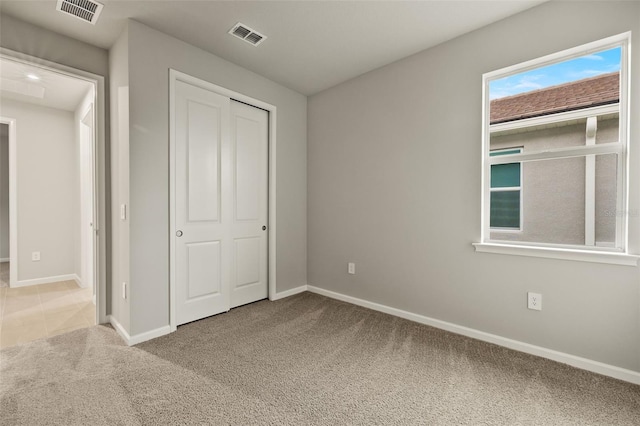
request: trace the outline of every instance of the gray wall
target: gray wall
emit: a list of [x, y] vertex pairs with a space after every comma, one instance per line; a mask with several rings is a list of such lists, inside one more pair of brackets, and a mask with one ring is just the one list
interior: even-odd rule
[[129, 123], [128, 119], [129, 67], [128, 31], [125, 27], [125, 30], [110, 50], [109, 55], [110, 68], [109, 73], [110, 77], [111, 133], [111, 194], [112, 221], [111, 225], [112, 237], [112, 248], [111, 253], [112, 275], [114, 289], [108, 299], [111, 303], [110, 314], [129, 332], [130, 330], [130, 308], [129, 299], [123, 299], [121, 287], [122, 282], [129, 282], [129, 228], [128, 221], [120, 220], [120, 205], [129, 203], [128, 193], [129, 157]]
[[[75, 245], [75, 232], [77, 225], [75, 198], [77, 185], [77, 167], [75, 147], [75, 133], [74, 114], [70, 112], [2, 98], [0, 102], [0, 108], [3, 116], [16, 119], [16, 126], [18, 246], [18, 281], [45, 278], [76, 273]], [[33, 251], [41, 251], [41, 261], [32, 262], [31, 255]]]
[[130, 188], [130, 229], [131, 333], [136, 334], [169, 325], [169, 157], [169, 87], [169, 69], [172, 68], [276, 106], [277, 110], [277, 241], [276, 256], [277, 292], [283, 291], [306, 284], [306, 220], [307, 160], [306, 141], [306, 97], [213, 55], [131, 20], [129, 28], [130, 148], [129, 154]]
[[0, 124], [0, 259], [7, 259], [10, 257], [9, 236], [9, 177], [8, 142], [8, 124]]
[[97, 74], [106, 77], [108, 73], [108, 54], [106, 50], [88, 44], [56, 33], [20, 20], [3, 13], [0, 17], [0, 46], [14, 51]]
[[[475, 253], [471, 243], [480, 241], [482, 74], [521, 62], [633, 29], [632, 81], [640, 81], [640, 2], [550, 2], [364, 75], [308, 98], [308, 281], [315, 286], [509, 338], [640, 372], [640, 307], [638, 268], [633, 267], [482, 253]], [[640, 120], [631, 121], [631, 212], [638, 212]], [[639, 253], [639, 214], [629, 216], [630, 250]], [[526, 310], [526, 291], [543, 293], [543, 312]], [[633, 86], [631, 111], [640, 111], [640, 85]], [[347, 262], [356, 262], [357, 275], [347, 275]]]

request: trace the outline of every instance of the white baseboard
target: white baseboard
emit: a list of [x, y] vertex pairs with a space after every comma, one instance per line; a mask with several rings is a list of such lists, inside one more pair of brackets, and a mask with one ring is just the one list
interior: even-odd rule
[[108, 318], [108, 322], [113, 326], [116, 331], [125, 342], [129, 346], [130, 337], [128, 333], [115, 317], [113, 315], [109, 315]]
[[[122, 326], [113, 316], [109, 316], [109, 321], [128, 346], [132, 346], [170, 333], [171, 329], [169, 325], [146, 332], [131, 336], [128, 333]], [[270, 300], [274, 301], [307, 291], [307, 285], [303, 285], [292, 289], [277, 293]]]
[[76, 273], [76, 275], [75, 279], [79, 287], [83, 288], [87, 288], [91, 286], [89, 285], [84, 283], [82, 279]]
[[522, 342], [448, 322], [432, 318], [398, 309], [335, 292], [316, 287], [311, 285], [307, 285], [307, 290], [314, 293], [399, 317], [416, 322], [451, 332], [537, 356], [545, 358], [578, 368], [636, 384], [640, 384], [640, 372], [630, 370], [573, 355]]
[[76, 274], [75, 275], [75, 280], [79, 287], [83, 288], [87, 288], [86, 287], [83, 283], [82, 279]]
[[10, 261], [10, 258], [0, 258], [0, 263], [5, 263]]
[[66, 274], [68, 275], [63, 275], [47, 277], [26, 280], [22, 280], [18, 281], [10, 287], [23, 287], [42, 284], [52, 283], [56, 282], [73, 280], [78, 282], [79, 278], [76, 274]]
[[162, 327], [146, 332], [131, 336], [117, 320], [116, 318], [110, 315], [108, 319], [110, 323], [122, 338], [128, 346], [132, 346], [170, 333], [170, 329], [169, 325]]
[[303, 285], [298, 287], [288, 290], [276, 293], [272, 298], [270, 298], [271, 301], [275, 301], [284, 298], [297, 294], [307, 291], [307, 285]]
[[131, 346], [156, 338], [169, 334], [171, 331], [169, 325], [132, 336], [131, 336], [128, 344]]

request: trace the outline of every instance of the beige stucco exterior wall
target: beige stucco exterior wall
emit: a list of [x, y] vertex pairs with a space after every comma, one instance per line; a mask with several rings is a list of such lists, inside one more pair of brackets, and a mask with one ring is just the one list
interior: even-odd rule
[[[501, 231], [491, 232], [491, 239], [501, 240], [583, 245], [585, 241], [585, 157], [529, 162], [522, 164], [522, 225], [520, 231]], [[586, 120], [583, 119], [574, 124], [557, 127], [520, 129], [511, 133], [493, 134], [491, 140], [491, 150], [521, 147], [525, 153], [563, 147], [584, 145], [586, 140]], [[612, 245], [615, 241], [616, 196], [615, 192], [616, 168], [616, 159], [614, 155], [602, 155], [596, 157], [595, 205], [596, 216], [595, 225], [596, 245]], [[596, 144], [614, 142], [618, 139], [618, 117], [598, 118], [598, 130], [596, 136]]]

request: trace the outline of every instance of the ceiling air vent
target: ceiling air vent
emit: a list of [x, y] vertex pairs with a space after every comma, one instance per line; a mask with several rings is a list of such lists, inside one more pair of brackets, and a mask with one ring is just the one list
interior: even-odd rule
[[75, 17], [84, 21], [95, 25], [104, 5], [92, 0], [58, 0], [57, 3], [56, 10], [57, 10]]
[[258, 45], [267, 38], [267, 37], [257, 32], [245, 25], [241, 23], [237, 23], [228, 33], [254, 46]]

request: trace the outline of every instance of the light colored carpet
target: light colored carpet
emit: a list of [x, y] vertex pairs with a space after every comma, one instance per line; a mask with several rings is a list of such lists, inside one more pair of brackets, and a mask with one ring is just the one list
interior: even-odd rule
[[182, 326], [177, 332], [131, 348], [124, 346], [111, 328], [98, 326], [0, 351], [0, 425], [90, 424], [155, 425], [193, 424], [232, 425], [528, 425], [640, 425], [640, 387], [549, 361], [305, 292], [276, 302], [265, 301], [232, 310], [228, 313]]
[[10, 263], [8, 262], [0, 262], [0, 288], [5, 287], [9, 287], [9, 279], [10, 267], [9, 269]]

